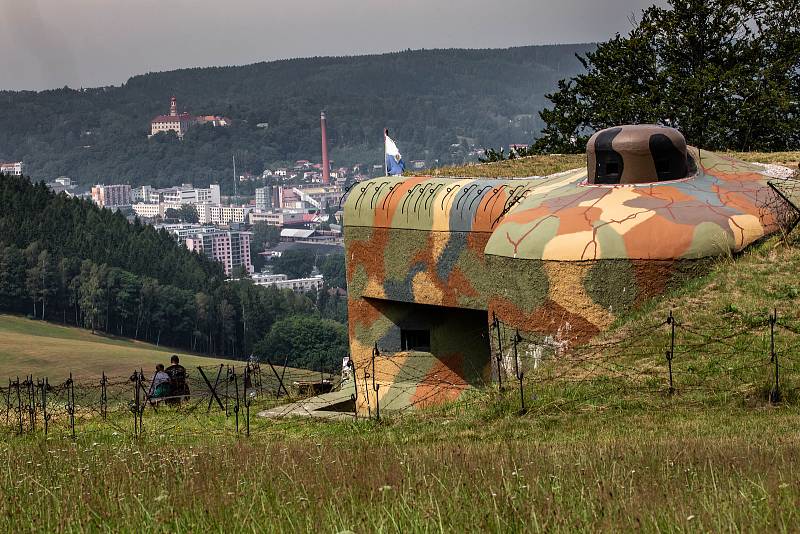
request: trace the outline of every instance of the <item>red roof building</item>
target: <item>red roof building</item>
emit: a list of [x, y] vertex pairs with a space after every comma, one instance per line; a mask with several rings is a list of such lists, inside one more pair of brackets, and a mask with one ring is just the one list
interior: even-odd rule
[[176, 96], [172, 96], [170, 103], [170, 113], [167, 115], [159, 115], [151, 120], [151, 136], [161, 132], [174, 131], [181, 140], [185, 135], [192, 121], [192, 117], [188, 112], [178, 113]]

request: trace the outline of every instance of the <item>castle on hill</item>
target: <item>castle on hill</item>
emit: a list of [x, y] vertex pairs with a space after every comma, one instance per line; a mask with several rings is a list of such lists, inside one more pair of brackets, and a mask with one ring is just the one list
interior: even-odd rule
[[173, 95], [170, 100], [170, 110], [168, 115], [159, 115], [152, 119], [150, 124], [151, 128], [150, 137], [162, 132], [174, 131], [179, 139], [182, 139], [188, 130], [193, 125], [198, 125], [210, 123], [214, 126], [226, 127], [231, 125], [231, 119], [216, 115], [205, 115], [193, 116], [187, 112], [178, 113], [177, 99]]

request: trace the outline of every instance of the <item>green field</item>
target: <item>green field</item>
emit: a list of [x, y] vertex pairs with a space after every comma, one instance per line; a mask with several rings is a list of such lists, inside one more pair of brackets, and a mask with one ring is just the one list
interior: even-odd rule
[[234, 363], [229, 360], [215, 359], [175, 352], [166, 348], [122, 338], [109, 337], [102, 334], [93, 334], [87, 330], [64, 326], [7, 315], [0, 315], [0, 383], [7, 378], [32, 374], [41, 377], [48, 376], [53, 382], [66, 378], [71, 371], [76, 378], [97, 377], [103, 372], [108, 376], [130, 376], [134, 369], [144, 368], [149, 373], [157, 362], [169, 365], [171, 354], [179, 354], [183, 366], [216, 365], [223, 363]]

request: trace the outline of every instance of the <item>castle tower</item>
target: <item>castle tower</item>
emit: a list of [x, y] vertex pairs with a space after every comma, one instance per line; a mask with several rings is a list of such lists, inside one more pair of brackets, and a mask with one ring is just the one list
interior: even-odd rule
[[170, 102], [170, 116], [176, 116], [178, 115], [177, 108], [177, 101], [175, 96], [172, 96]]
[[322, 156], [322, 167], [323, 173], [322, 182], [325, 186], [330, 183], [330, 166], [327, 143], [326, 120], [325, 112], [323, 111], [320, 116], [321, 130]]

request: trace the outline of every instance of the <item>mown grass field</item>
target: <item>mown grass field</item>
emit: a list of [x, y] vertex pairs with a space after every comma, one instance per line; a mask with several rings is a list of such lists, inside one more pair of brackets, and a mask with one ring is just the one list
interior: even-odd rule
[[217, 365], [221, 363], [235, 363], [228, 360], [215, 359], [175, 352], [169, 349], [127, 339], [109, 337], [81, 329], [32, 320], [16, 316], [0, 315], [0, 383], [7, 378], [32, 374], [41, 377], [47, 376], [53, 381], [65, 379], [71, 371], [76, 378], [99, 377], [103, 371], [108, 376], [130, 376], [134, 369], [144, 368], [149, 373], [157, 362], [168, 365], [171, 354], [178, 354], [186, 367], [201, 365]]

